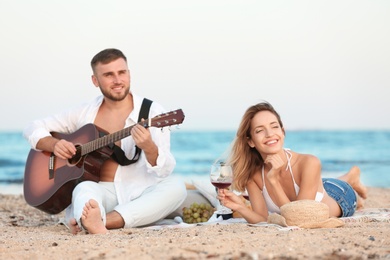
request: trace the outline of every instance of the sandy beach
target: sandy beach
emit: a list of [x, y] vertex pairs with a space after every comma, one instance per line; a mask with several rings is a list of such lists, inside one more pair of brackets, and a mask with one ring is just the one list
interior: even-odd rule
[[368, 197], [365, 203], [365, 211], [377, 211], [384, 208], [387, 212], [384, 219], [366, 218], [356, 222], [346, 223], [343, 227], [335, 228], [281, 230], [274, 226], [255, 226], [244, 223], [217, 223], [180, 228], [175, 226], [155, 226], [147, 228], [137, 228], [113, 230], [107, 235], [91, 235], [83, 233], [78, 235], [72, 235], [64, 225], [58, 223], [63, 216], [62, 213], [52, 216], [27, 205], [22, 195], [12, 194], [0, 194], [0, 259], [7, 259], [184, 259], [318, 259], [377, 259], [390, 258], [390, 224], [389, 220], [390, 202], [390, 189], [369, 187]]

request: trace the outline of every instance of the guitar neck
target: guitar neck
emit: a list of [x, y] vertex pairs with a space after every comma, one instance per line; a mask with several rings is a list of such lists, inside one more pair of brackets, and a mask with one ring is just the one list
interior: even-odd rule
[[131, 129], [136, 125], [131, 126], [123, 129], [114, 133], [106, 135], [84, 144], [81, 147], [81, 154], [82, 156], [97, 150], [104, 147], [108, 145], [116, 142], [122, 139], [131, 135]]
[[[131, 130], [137, 124], [130, 126], [114, 133], [106, 135], [84, 144], [81, 146], [81, 156], [83, 156], [94, 151], [104, 147], [110, 144], [112, 144], [122, 139], [131, 135]], [[145, 127], [158, 127], [160, 128], [168, 126], [175, 125], [182, 123], [185, 117], [183, 111], [179, 109], [167, 113], [161, 114], [151, 119], [150, 118], [138, 123]]]

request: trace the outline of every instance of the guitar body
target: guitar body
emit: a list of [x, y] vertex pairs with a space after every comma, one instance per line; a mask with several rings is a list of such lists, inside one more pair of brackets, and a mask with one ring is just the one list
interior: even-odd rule
[[[64, 160], [57, 157], [48, 152], [36, 151], [31, 149], [26, 162], [26, 166], [24, 176], [24, 195], [26, 202], [30, 205], [50, 214], [57, 214], [64, 210], [67, 206], [71, 204], [72, 192], [76, 185], [81, 182], [87, 180], [98, 182], [100, 178], [100, 169], [103, 162], [109, 158], [113, 151], [107, 146], [104, 147], [82, 156], [75, 161]], [[64, 139], [73, 143], [77, 146], [79, 144], [84, 144], [96, 139], [107, 133], [97, 127], [93, 124], [87, 124], [75, 132], [69, 135], [57, 133], [52, 133], [53, 137], [60, 139]], [[50, 162], [55, 163], [50, 171]]]

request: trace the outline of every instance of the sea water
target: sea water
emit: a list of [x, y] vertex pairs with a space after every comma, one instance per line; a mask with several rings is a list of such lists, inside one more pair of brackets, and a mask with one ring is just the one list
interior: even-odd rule
[[[314, 154], [322, 161], [322, 177], [336, 177], [346, 172], [355, 165], [360, 167], [362, 180], [365, 185], [377, 187], [390, 187], [390, 131], [288, 131], [286, 134], [285, 147], [300, 153]], [[171, 150], [176, 159], [177, 163], [174, 174], [189, 182], [195, 178], [207, 179], [212, 164], [218, 159], [223, 157], [229, 149], [235, 136], [235, 131], [201, 131], [197, 132], [183, 131], [174, 129], [171, 133]], [[22, 187], [26, 159], [30, 149], [29, 145], [20, 132], [0, 132], [0, 188], [8, 187]]]

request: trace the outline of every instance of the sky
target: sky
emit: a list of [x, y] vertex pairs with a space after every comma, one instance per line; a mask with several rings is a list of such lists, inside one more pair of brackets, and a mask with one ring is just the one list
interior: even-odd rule
[[131, 76], [131, 89], [135, 93], [161, 103], [167, 110], [184, 109], [185, 119], [180, 129], [192, 131], [209, 130], [236, 130], [247, 107], [264, 100], [270, 102], [280, 114], [287, 130], [390, 130], [390, 1], [384, 0], [322, 1], [312, 0], [260, 1], [203, 0], [193, 1], [171, 0], [157, 1], [107, 0], [35, 0], [0, 0], [0, 30], [2, 34], [0, 44], [0, 82], [2, 100], [0, 104], [1, 131], [21, 130], [32, 120], [56, 113], [94, 98], [101, 93], [92, 83], [90, 61], [95, 54], [106, 48], [117, 48], [123, 51], [127, 57]]

